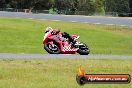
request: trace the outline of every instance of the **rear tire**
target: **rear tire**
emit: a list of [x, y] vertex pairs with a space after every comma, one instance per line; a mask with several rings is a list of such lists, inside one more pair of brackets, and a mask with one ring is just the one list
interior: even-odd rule
[[44, 48], [48, 53], [53, 54], [60, 54], [61, 51], [60, 50], [59, 46], [56, 44], [54, 44], [56, 48], [56, 50], [49, 49], [51, 48], [49, 46], [51, 45], [47, 43], [45, 45], [44, 43]]

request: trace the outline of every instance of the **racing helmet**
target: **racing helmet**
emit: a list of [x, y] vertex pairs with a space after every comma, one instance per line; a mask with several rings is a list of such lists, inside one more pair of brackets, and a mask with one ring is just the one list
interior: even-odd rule
[[49, 32], [50, 30], [54, 30], [50, 27], [48, 27], [45, 29], [45, 33]]

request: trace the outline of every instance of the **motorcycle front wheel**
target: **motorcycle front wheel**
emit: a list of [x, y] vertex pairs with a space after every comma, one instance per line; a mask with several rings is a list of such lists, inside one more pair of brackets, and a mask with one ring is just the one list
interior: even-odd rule
[[90, 52], [90, 50], [87, 45], [83, 43], [83, 45], [79, 46], [79, 50], [78, 48], [77, 53], [79, 53], [81, 55], [88, 55]]
[[48, 53], [53, 54], [60, 54], [60, 49], [58, 45], [53, 43], [53, 44], [46, 43], [45, 45], [44, 43], [44, 48]]

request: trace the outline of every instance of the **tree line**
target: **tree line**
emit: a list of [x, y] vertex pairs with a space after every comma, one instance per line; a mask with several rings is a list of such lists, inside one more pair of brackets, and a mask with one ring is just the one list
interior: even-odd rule
[[70, 11], [72, 12], [79, 11], [84, 11], [90, 14], [96, 14], [94, 13], [101, 14], [102, 14], [106, 12], [110, 12], [125, 13], [132, 13], [132, 0], [0, 0], [0, 8], [9, 8], [20, 9], [24, 9], [41, 10], [48, 10], [52, 8], [55, 11], [61, 12], [62, 11], [68, 11], [66, 12]]

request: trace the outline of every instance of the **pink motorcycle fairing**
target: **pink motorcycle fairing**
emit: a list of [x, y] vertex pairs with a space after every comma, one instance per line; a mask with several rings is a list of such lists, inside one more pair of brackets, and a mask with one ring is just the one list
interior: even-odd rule
[[[70, 43], [69, 43], [65, 41], [63, 41], [61, 37], [62, 37], [61, 33], [58, 33], [58, 35], [54, 35], [53, 36], [52, 31], [50, 31], [46, 33], [43, 39], [43, 44], [47, 43], [52, 44], [54, 40], [57, 44], [58, 42], [59, 47], [61, 51], [61, 54], [75, 54], [77, 52], [78, 48], [73, 48]], [[76, 35], [71, 36], [74, 38], [78, 36]]]

